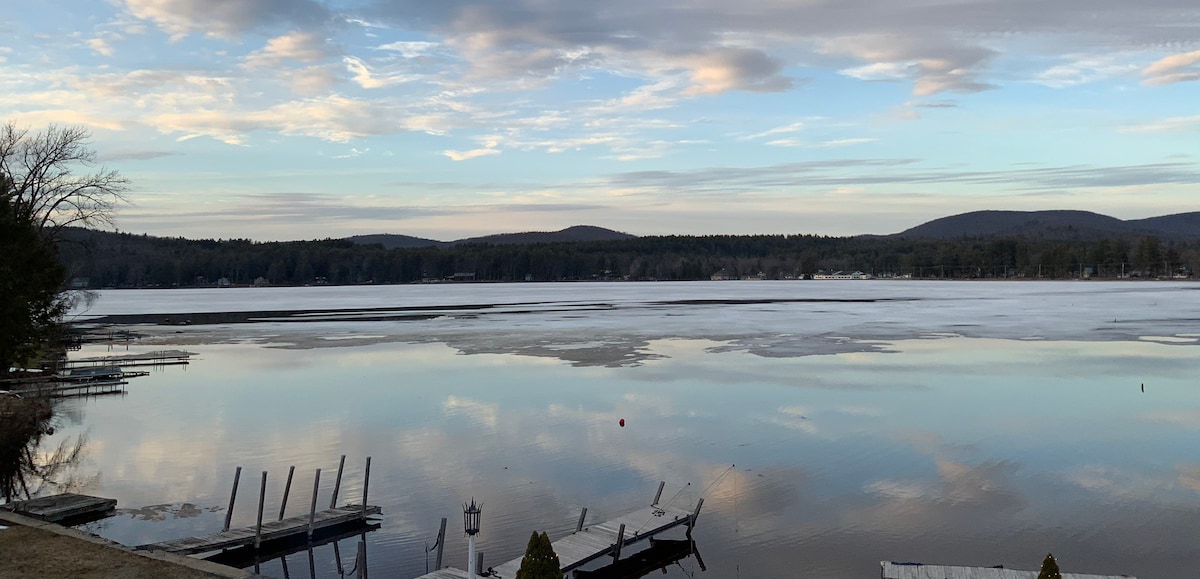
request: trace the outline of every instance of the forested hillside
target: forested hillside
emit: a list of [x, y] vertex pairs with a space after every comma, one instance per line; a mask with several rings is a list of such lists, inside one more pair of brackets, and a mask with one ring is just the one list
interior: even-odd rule
[[981, 240], [941, 240], [867, 236], [846, 238], [800, 235], [642, 237], [609, 241], [509, 245], [471, 244], [442, 247], [384, 249], [383, 245], [360, 245], [347, 240], [260, 243], [246, 240], [189, 240], [76, 229], [68, 231], [59, 248], [72, 277], [93, 287], [178, 287], [213, 285], [219, 283], [272, 285], [398, 283], [451, 279], [481, 281], [547, 281], [613, 279], [701, 280], [720, 272], [731, 277], [758, 276], [770, 279], [801, 277], [823, 270], [858, 270], [879, 275], [910, 275], [917, 278], [1048, 278], [1140, 276], [1171, 276], [1200, 268], [1200, 243], [1151, 237], [1061, 241], [1021, 238]]

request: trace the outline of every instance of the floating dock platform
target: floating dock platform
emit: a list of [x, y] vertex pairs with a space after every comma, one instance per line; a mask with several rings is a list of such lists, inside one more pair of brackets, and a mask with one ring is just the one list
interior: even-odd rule
[[114, 510], [118, 500], [71, 493], [64, 493], [57, 495], [13, 502], [0, 505], [0, 509], [9, 511], [40, 520], [55, 523], [70, 519], [81, 520], [91, 518], [102, 518], [110, 515]]

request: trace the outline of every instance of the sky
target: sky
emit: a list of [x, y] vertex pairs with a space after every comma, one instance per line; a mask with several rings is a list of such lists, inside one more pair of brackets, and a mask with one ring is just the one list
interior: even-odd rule
[[1200, 1], [1171, 0], [523, 0], [0, 0], [0, 119], [37, 130], [51, 123], [85, 125], [101, 163], [131, 179], [130, 203], [119, 210], [115, 225], [122, 231], [170, 236], [290, 240], [390, 232], [446, 240], [491, 233], [548, 230], [586, 223], [636, 234], [881, 234], [897, 232], [938, 217], [975, 210], [1079, 209], [1132, 219], [1200, 209]]

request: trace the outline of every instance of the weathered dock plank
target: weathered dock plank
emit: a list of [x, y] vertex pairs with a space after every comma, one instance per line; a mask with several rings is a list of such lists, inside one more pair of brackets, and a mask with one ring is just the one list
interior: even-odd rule
[[[882, 561], [881, 566], [883, 579], [1036, 579], [1040, 572], [1002, 568], [931, 565], [916, 563], [901, 563]], [[1062, 573], [1062, 579], [1136, 579], [1135, 577], [1124, 575], [1099, 575], [1072, 573]]]
[[[160, 551], [186, 555], [191, 555], [246, 545], [256, 543], [256, 526], [246, 528], [236, 529], [199, 537], [190, 537], [139, 546], [138, 549]], [[364, 520], [369, 516], [381, 514], [381, 507], [374, 506], [348, 505], [317, 512], [313, 518], [311, 527], [315, 530]], [[307, 534], [311, 517], [307, 514], [262, 524], [261, 543], [300, 534]]]
[[43, 497], [0, 505], [0, 509], [6, 510], [41, 520], [55, 523], [68, 519], [92, 515], [100, 516], [115, 509], [118, 500], [71, 493], [64, 493], [58, 495]]

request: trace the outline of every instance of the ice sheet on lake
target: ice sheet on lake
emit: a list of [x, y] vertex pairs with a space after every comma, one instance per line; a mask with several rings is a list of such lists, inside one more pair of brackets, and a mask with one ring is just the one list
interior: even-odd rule
[[1200, 285], [1189, 282], [1024, 282], [844, 281], [503, 284], [477, 284], [104, 291], [88, 312], [75, 312], [81, 319], [115, 315], [142, 314], [180, 319], [190, 313], [241, 312], [288, 312], [251, 318], [251, 323], [177, 326], [140, 324], [135, 330], [149, 335], [150, 343], [179, 345], [252, 341], [290, 348], [343, 347], [388, 342], [444, 342], [466, 353], [508, 353], [559, 358], [578, 365], [630, 365], [658, 356], [647, 348], [648, 341], [674, 338], [707, 339], [721, 343], [714, 351], [743, 350], [760, 356], [785, 357], [864, 351], [887, 351], [889, 341], [954, 336], [1024, 340], [1128, 341], [1141, 339], [1182, 346], [1193, 345], [1200, 322]]

